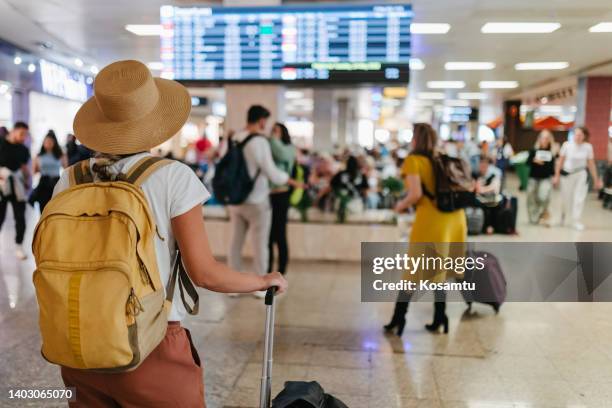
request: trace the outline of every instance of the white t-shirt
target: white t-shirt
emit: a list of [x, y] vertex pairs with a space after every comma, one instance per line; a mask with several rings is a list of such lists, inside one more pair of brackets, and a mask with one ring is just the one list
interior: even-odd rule
[[[210, 194], [190, 168], [178, 161], [157, 170], [143, 183], [142, 188], [147, 199], [155, 220], [158, 229], [164, 241], [156, 236], [155, 245], [158, 266], [162, 283], [165, 288], [170, 277], [171, 269], [175, 256], [175, 240], [171, 226], [171, 219], [185, 213], [208, 200]], [[147, 153], [141, 153], [121, 160], [111, 166], [110, 171], [114, 173], [127, 173], [131, 167], [140, 159], [151, 154]], [[168, 317], [168, 321], [180, 321], [185, 317], [186, 313], [180, 297], [178, 285], [176, 285], [172, 308]], [[68, 188], [69, 184], [68, 172], [63, 172], [54, 190], [54, 195]], [[89, 161], [93, 165], [93, 158]]]
[[572, 141], [573, 142], [566, 142], [561, 146], [560, 156], [565, 157], [563, 168], [564, 171], [571, 173], [581, 169], [587, 169], [587, 161], [594, 158], [593, 148], [591, 144], [585, 142], [578, 144]]
[[[245, 202], [249, 204], [265, 204], [269, 202], [270, 187], [269, 182], [278, 185], [286, 184], [290, 176], [275, 166], [269, 143], [265, 136], [257, 136], [248, 142], [245, 146], [243, 151], [249, 174], [253, 178], [259, 169], [260, 173], [255, 182], [253, 188]], [[234, 134], [233, 140], [239, 143], [246, 139], [250, 133], [245, 131]]]

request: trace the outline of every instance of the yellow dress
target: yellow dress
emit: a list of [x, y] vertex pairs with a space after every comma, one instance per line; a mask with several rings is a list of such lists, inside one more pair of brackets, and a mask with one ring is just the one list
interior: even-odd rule
[[[465, 256], [465, 249], [464, 244], [467, 238], [467, 227], [465, 214], [463, 209], [452, 212], [441, 212], [430, 198], [423, 195], [417, 203], [415, 219], [410, 234], [410, 244], [408, 252], [409, 256], [414, 257], [424, 255], [432, 255], [433, 251], [440, 257], [452, 257]], [[412, 154], [405, 159], [401, 169], [401, 174], [404, 179], [408, 175], [418, 175], [422, 183], [431, 194], [435, 194], [435, 178], [431, 160], [425, 156]], [[415, 281], [427, 278], [433, 282], [444, 282], [447, 278], [445, 270], [421, 270], [413, 274], [405, 274], [404, 279]], [[430, 243], [435, 245], [413, 245], [417, 243]], [[463, 244], [445, 245], [452, 242]]]

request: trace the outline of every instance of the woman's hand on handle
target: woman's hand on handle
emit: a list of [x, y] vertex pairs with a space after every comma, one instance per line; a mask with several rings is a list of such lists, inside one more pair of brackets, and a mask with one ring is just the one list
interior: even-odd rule
[[282, 293], [286, 291], [288, 287], [288, 283], [281, 273], [277, 272], [272, 272], [262, 277], [264, 278], [264, 285], [260, 290], [266, 290], [272, 287], [277, 287], [276, 293], [278, 294]]

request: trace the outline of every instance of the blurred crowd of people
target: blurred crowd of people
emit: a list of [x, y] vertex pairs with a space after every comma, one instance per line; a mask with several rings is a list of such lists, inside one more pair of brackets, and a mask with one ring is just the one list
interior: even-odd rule
[[[553, 222], [549, 208], [553, 187], [561, 186], [562, 200], [558, 222], [579, 229], [583, 228], [580, 219], [587, 190], [587, 170], [598, 189], [602, 185], [595, 168], [592, 147], [588, 142], [588, 129], [576, 127], [572, 140], [562, 145], [554, 140], [553, 133], [547, 130], [542, 131], [532, 149], [517, 155], [512, 146], [503, 136], [491, 142], [467, 140], [440, 140], [437, 147], [439, 151], [449, 156], [463, 159], [468, 165], [476, 183], [476, 192], [483, 211], [482, 231], [475, 232], [491, 233], [495, 232], [514, 233], [516, 228], [511, 225], [506, 228], [496, 229], [497, 210], [516, 205], [516, 200], [506, 187], [506, 175], [513, 168], [515, 160], [528, 167], [527, 201], [529, 220], [532, 224], [551, 226]], [[344, 220], [347, 214], [357, 214], [367, 209], [393, 209], [397, 202], [406, 192], [400, 172], [403, 161], [411, 152], [411, 144], [392, 141], [387, 144], [379, 144], [370, 149], [359, 147], [337, 146], [330, 152], [320, 152], [295, 147], [295, 165], [283, 167], [293, 176], [300, 179], [305, 185], [294, 193], [289, 204], [303, 213], [309, 208], [313, 207], [325, 212], [336, 212], [340, 221]], [[185, 156], [186, 161], [209, 187], [214, 176], [215, 164], [226, 151], [232, 139], [233, 132], [229, 132], [228, 137], [222, 138], [216, 147], [204, 136], [189, 148]], [[272, 133], [283, 131], [285, 143], [291, 146], [291, 138], [285, 126], [277, 123]], [[216, 204], [214, 199], [209, 203]]]

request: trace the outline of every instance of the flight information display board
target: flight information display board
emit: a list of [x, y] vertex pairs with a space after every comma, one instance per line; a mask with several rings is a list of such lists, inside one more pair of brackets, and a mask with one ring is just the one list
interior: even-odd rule
[[187, 81], [280, 81], [315, 82], [325, 81], [351, 83], [366, 82], [408, 82], [411, 43], [410, 32], [412, 10], [410, 4], [354, 5], [319, 5], [312, 6], [241, 7], [185, 7], [163, 6], [161, 10], [161, 57], [164, 77]]

